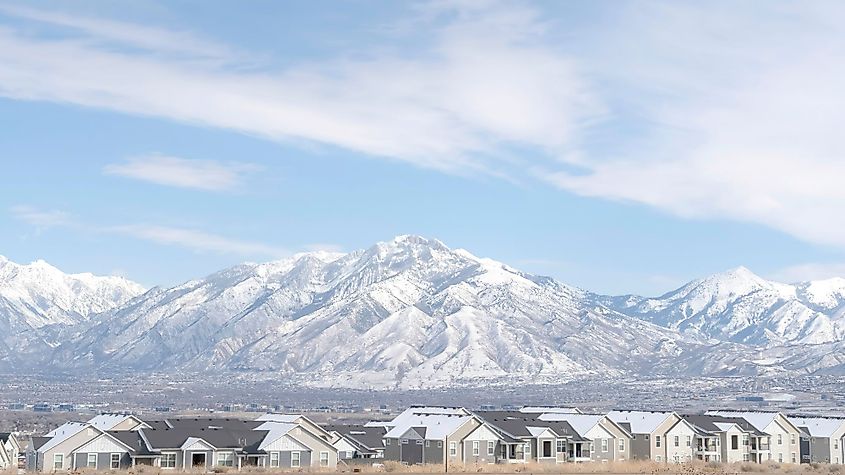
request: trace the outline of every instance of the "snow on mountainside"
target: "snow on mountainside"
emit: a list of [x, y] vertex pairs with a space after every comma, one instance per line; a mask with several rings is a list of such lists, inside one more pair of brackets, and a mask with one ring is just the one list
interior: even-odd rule
[[145, 291], [140, 285], [120, 277], [99, 277], [88, 273], [68, 275], [43, 261], [39, 260], [27, 265], [19, 265], [0, 255], [0, 359], [7, 363], [31, 353], [38, 354], [56, 344], [56, 340], [62, 337], [62, 327], [84, 323], [91, 315], [111, 310]]
[[789, 344], [820, 344], [845, 340], [845, 279], [834, 279], [791, 285], [768, 281], [754, 274], [746, 268], [742, 267], [691, 282], [681, 288], [657, 298], [628, 297], [602, 298], [597, 299], [619, 311], [659, 325], [693, 335], [699, 335], [716, 340], [763, 346], [775, 346]]
[[645, 369], [657, 355], [677, 355], [692, 343], [675, 333], [594, 304], [586, 293], [549, 279], [525, 274], [497, 262], [476, 257], [463, 250], [451, 250], [439, 241], [412, 236], [403, 236], [348, 255], [305, 254], [274, 263], [241, 265], [168, 290], [154, 290], [109, 315], [59, 350], [55, 361], [75, 360], [78, 364], [146, 369], [178, 367], [193, 370], [269, 371], [305, 375], [319, 384], [349, 386], [393, 386], [416, 387], [463, 379], [504, 377], [508, 375], [550, 377], [560, 380], [588, 374], [617, 374]]

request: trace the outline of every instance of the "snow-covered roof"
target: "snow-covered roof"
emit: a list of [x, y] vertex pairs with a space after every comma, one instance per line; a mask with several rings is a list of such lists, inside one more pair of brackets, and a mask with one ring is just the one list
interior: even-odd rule
[[264, 430], [269, 431], [268, 435], [264, 438], [258, 448], [262, 450], [298, 426], [298, 424], [272, 421], [268, 421], [257, 427], [255, 430]]
[[670, 412], [632, 411], [610, 411], [607, 415], [613, 422], [620, 423], [629, 423], [631, 428], [631, 432], [641, 434], [651, 434], [664, 422], [674, 414]]
[[89, 420], [88, 423], [100, 430], [105, 431], [110, 430], [127, 419], [129, 418], [133, 418], [133, 416], [125, 414], [100, 414]]
[[258, 421], [267, 421], [289, 423], [294, 423], [302, 416], [298, 414], [288, 414], [272, 413], [268, 413], [263, 415], [255, 419]]
[[707, 411], [706, 414], [711, 415], [715, 415], [727, 417], [739, 417], [744, 419], [747, 421], [758, 430], [762, 432], [772, 423], [779, 413], [775, 412], [738, 411]]
[[411, 427], [422, 427], [426, 429], [425, 434], [425, 439], [443, 439], [450, 435], [468, 421], [474, 417], [470, 415], [448, 414], [411, 414], [404, 417], [389, 430], [384, 436], [384, 438], [399, 438], [407, 432]]
[[51, 449], [85, 429], [92, 428], [89, 424], [78, 422], [67, 422], [47, 434], [46, 437], [50, 437], [51, 439], [38, 448], [38, 451], [43, 453]]
[[567, 421], [579, 435], [583, 436], [599, 423], [604, 416], [592, 414], [578, 414], [556, 413], [544, 413], [537, 417], [537, 419], [545, 421]]
[[797, 427], [806, 429], [811, 437], [833, 437], [837, 432], [845, 427], [845, 419], [837, 418], [807, 417], [787, 417]]
[[578, 408], [572, 407], [546, 406], [525, 406], [518, 410], [519, 412], [532, 414], [553, 413], [557, 413], [576, 414], [581, 412]]

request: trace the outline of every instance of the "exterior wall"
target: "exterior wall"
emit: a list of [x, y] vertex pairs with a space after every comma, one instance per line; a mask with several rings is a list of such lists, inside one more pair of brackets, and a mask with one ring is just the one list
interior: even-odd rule
[[845, 448], [843, 448], [843, 442], [845, 442], [845, 438], [844, 438], [837, 434], [837, 436], [830, 439], [831, 451], [831, 463], [836, 464], [845, 464], [845, 457], [842, 456], [845, 455]]
[[831, 463], [831, 454], [832, 444], [830, 438], [811, 437], [810, 442], [810, 448], [811, 462], [822, 463]]
[[[88, 458], [89, 453], [93, 453], [97, 455], [97, 463], [96, 470], [111, 470], [111, 453], [83, 452], [75, 452], [74, 457], [75, 467], [80, 468], [87, 468]], [[115, 452], [120, 454], [120, 463], [119, 468], [124, 469], [131, 466], [131, 458], [127, 452]]]
[[[280, 451], [280, 468], [295, 468], [291, 465], [292, 463], [292, 451]], [[300, 457], [300, 467], [307, 467], [311, 466], [311, 453], [306, 451], [299, 451]]]
[[384, 460], [401, 461], [400, 456], [399, 439], [393, 438], [385, 438]]
[[631, 458], [637, 460], [649, 460], [651, 457], [650, 446], [651, 448], [651, 438], [650, 434], [636, 433], [630, 444], [630, 448]]
[[123, 421], [117, 424], [109, 430], [118, 431], [127, 431], [131, 430], [135, 428], [139, 425], [138, 421], [131, 417], [128, 417]]
[[694, 459], [695, 431], [685, 423], [679, 422], [665, 433], [666, 437], [666, 461], [672, 463], [677, 463], [688, 462]]
[[[743, 436], [747, 434], [734, 425], [729, 430], [722, 433], [721, 446], [721, 458], [723, 462], [729, 463], [746, 461], [744, 456], [748, 455], [750, 458], [750, 446], [744, 445], [743, 442]], [[737, 448], [733, 450], [732, 439], [733, 435], [737, 437]]]
[[[464, 460], [466, 463], [485, 464], [497, 463], [497, 456], [500, 450], [499, 437], [486, 426], [480, 425], [464, 439], [464, 446], [463, 448], [465, 456]], [[477, 442], [479, 446], [479, 453], [476, 457], [473, 453], [473, 442]], [[493, 454], [489, 455], [489, 449], [491, 442], [493, 445]]]
[[762, 430], [771, 436], [771, 440], [770, 445], [771, 459], [778, 462], [787, 463], [793, 463], [793, 453], [795, 456], [795, 463], [800, 463], [800, 434], [795, 430], [791, 428], [791, 426], [782, 415], [778, 414], [772, 423], [767, 427]]
[[39, 453], [41, 461], [42, 470], [50, 472], [54, 471], [54, 454], [63, 454], [63, 465], [62, 470], [73, 469], [73, 464], [72, 451], [77, 448], [93, 439], [101, 433], [93, 428], [89, 429], [83, 428], [80, 432], [72, 436], [56, 446], [44, 452]]
[[[680, 419], [677, 415], [671, 414], [651, 433], [649, 449], [651, 460], [666, 462], [673, 460], [669, 453], [670, 441], [667, 432], [677, 424]], [[657, 446], [659, 440], [660, 447]]]
[[328, 468], [335, 468], [337, 465], [337, 450], [332, 446], [330, 442], [316, 435], [310, 431], [297, 427], [292, 430], [289, 434], [294, 439], [308, 447], [311, 451], [313, 455], [311, 462], [311, 466], [315, 467], [319, 467], [320, 460], [319, 456], [321, 452], [328, 451], [329, 460], [328, 461]]
[[426, 464], [443, 464], [444, 460], [444, 456], [443, 441], [437, 440], [425, 440], [423, 451], [423, 456]]
[[449, 463], [460, 463], [464, 460], [463, 439], [471, 433], [482, 424], [477, 419], [469, 419], [469, 420], [447, 437], [450, 445], [453, 442], [457, 442], [456, 446], [458, 450], [456, 456], [449, 455], [448, 446], [444, 448], [445, 452], [444, 452], [448, 457]]
[[616, 434], [611, 433], [607, 428], [599, 424], [584, 435], [592, 441], [591, 459], [595, 461], [614, 461], [616, 453]]

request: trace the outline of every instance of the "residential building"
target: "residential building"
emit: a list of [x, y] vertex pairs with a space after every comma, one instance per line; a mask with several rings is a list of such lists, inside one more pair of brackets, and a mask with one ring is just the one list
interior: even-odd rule
[[537, 419], [552, 422], [567, 422], [579, 437], [591, 441], [589, 450], [592, 461], [598, 461], [602, 462], [631, 460], [631, 452], [632, 434], [625, 428], [616, 423], [604, 414], [558, 413], [542, 413]]
[[700, 460], [731, 463], [736, 462], [755, 462], [760, 463], [768, 459], [768, 434], [761, 432], [743, 418], [707, 414], [703, 415], [684, 415], [680, 416], [696, 430], [695, 457]]
[[[690, 445], [686, 445], [687, 438], [694, 431], [689, 427], [679, 427], [671, 436], [667, 433], [683, 419], [674, 412], [635, 411], [615, 410], [608, 413], [607, 417], [628, 430], [632, 435], [631, 450], [631, 459], [636, 460], [671, 461], [676, 459], [687, 460], [692, 458], [691, 438]], [[678, 445], [674, 444], [676, 436]]]
[[18, 458], [21, 451], [21, 447], [14, 433], [8, 432], [0, 432], [0, 470], [8, 468], [17, 468], [18, 464]]
[[463, 440], [484, 422], [464, 408], [448, 407], [414, 406], [400, 414], [386, 425], [389, 429], [384, 436], [385, 449], [383, 458], [409, 464], [467, 463], [466, 453]]
[[384, 436], [387, 431], [385, 427], [381, 426], [351, 425], [325, 425], [322, 427], [333, 436], [332, 444], [338, 451], [338, 458], [344, 460], [384, 458]]
[[[485, 422], [499, 438], [495, 451], [495, 463], [525, 463], [530, 462], [553, 463], [592, 461], [590, 447], [592, 442], [578, 434], [567, 421], [548, 421], [537, 419], [542, 414], [518, 411], [479, 411], [474, 413]], [[470, 435], [469, 440], [476, 440]]]
[[768, 439], [756, 448], [757, 462], [772, 460], [782, 463], [789, 463], [796, 464], [800, 463], [800, 439], [801, 431], [782, 414], [777, 412], [735, 411], [710, 411], [706, 414], [713, 414], [726, 416], [739, 417], [745, 419], [759, 431], [768, 435]]
[[841, 464], [845, 463], [845, 448], [843, 444], [845, 440], [845, 418], [815, 417], [799, 417], [787, 416], [788, 420], [803, 432], [802, 437], [806, 444], [802, 444], [801, 455], [801, 463], [822, 463]]

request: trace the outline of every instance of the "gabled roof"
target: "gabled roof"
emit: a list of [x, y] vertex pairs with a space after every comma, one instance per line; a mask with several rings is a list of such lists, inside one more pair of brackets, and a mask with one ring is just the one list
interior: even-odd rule
[[132, 448], [131, 454], [135, 456], [142, 456], [157, 455], [158, 452], [153, 451], [148, 447], [139, 431], [108, 431], [108, 434], [121, 442], [125, 445]]
[[108, 431], [113, 429], [114, 427], [128, 419], [134, 419], [139, 424], [143, 424], [143, 421], [133, 415], [127, 414], [105, 413], [107, 414], [99, 414], [88, 421], [89, 424], [102, 431]]
[[260, 430], [236, 430], [217, 428], [176, 427], [171, 429], [143, 429], [139, 431], [152, 452], [167, 449], [177, 449], [183, 446], [189, 438], [200, 439], [219, 449], [244, 449], [245, 451], [258, 450], [258, 446], [268, 433], [268, 431]]
[[804, 430], [810, 437], [832, 437], [845, 426], [845, 418], [806, 417], [797, 417], [787, 416], [792, 424]]
[[615, 425], [622, 431], [628, 434], [626, 430], [605, 416], [598, 414], [577, 414], [555, 413], [546, 413], [538, 416], [538, 419], [546, 421], [567, 422], [578, 434], [586, 439], [586, 434], [592, 429], [598, 425], [604, 420], [606, 420]]
[[250, 430], [254, 429], [263, 423], [261, 421], [244, 419], [212, 417], [178, 417], [174, 418], [167, 418], [159, 420], [143, 420], [152, 429], [203, 429]]
[[729, 429], [730, 425], [734, 425], [738, 426], [740, 430], [756, 436], [765, 436], [766, 434], [759, 430], [742, 417], [733, 417], [709, 414], [703, 415], [682, 415], [681, 417], [694, 427], [700, 429], [705, 432], [712, 433], [719, 433]]
[[776, 412], [741, 411], [707, 411], [705, 414], [712, 415], [743, 418], [756, 428], [759, 432], [764, 432], [767, 427], [772, 423], [779, 414]]
[[323, 428], [330, 432], [334, 432], [342, 436], [354, 444], [370, 451], [380, 450], [384, 448], [383, 438], [387, 431], [384, 427], [379, 426], [375, 427], [363, 425], [324, 425]]
[[44, 444], [50, 440], [50, 437], [32, 437], [31, 440], [31, 446], [32, 450], [34, 450], [38, 451]]
[[86, 423], [76, 422], [67, 422], [47, 434], [50, 439], [38, 448], [37, 450], [41, 452], [47, 451], [69, 439], [83, 430], [90, 429], [101, 432]]
[[0, 443], [4, 443], [9, 440], [10, 436], [11, 438], [11, 433], [9, 432], [0, 432]]
[[[470, 415], [460, 414], [437, 414], [423, 413], [417, 414], [411, 413], [394, 419], [393, 426], [384, 436], [386, 438], [401, 438], [408, 430], [413, 428], [421, 436], [430, 440], [443, 440], [474, 417]], [[426, 429], [421, 434], [418, 429], [420, 428]]]
[[258, 448], [264, 450], [269, 445], [286, 435], [292, 430], [297, 427], [300, 427], [297, 424], [280, 422], [275, 422], [271, 421], [262, 423], [256, 430], [266, 431], [267, 435], [261, 441]]
[[574, 407], [556, 406], [525, 406], [518, 410], [522, 413], [536, 414], [549, 413], [564, 413], [573, 414], [582, 413], [579, 409]]
[[626, 411], [616, 410], [608, 413], [607, 417], [618, 424], [625, 423], [629, 424], [630, 432], [640, 434], [652, 434], [662, 424], [675, 414], [671, 412], [632, 411]]
[[539, 414], [529, 413], [524, 413], [520, 411], [477, 411], [475, 414], [500, 434], [505, 442], [516, 443], [523, 441], [520, 439], [535, 437], [533, 428], [549, 428], [560, 438], [566, 438], [576, 441], [586, 441], [567, 421], [547, 421], [538, 419]]

